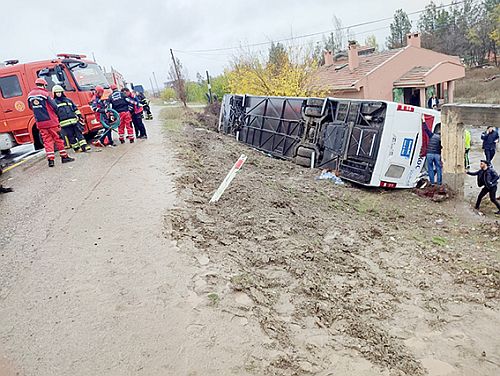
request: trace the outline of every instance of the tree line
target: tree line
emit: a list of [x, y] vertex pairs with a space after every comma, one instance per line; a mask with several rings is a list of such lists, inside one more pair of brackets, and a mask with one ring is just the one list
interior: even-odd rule
[[390, 26], [390, 34], [387, 40], [387, 47], [391, 49], [404, 47], [406, 43], [406, 34], [415, 29], [421, 33], [422, 47], [447, 54], [460, 56], [467, 66], [476, 66], [491, 62], [498, 64], [497, 51], [500, 41], [500, 0], [464, 0], [466, 1], [455, 2], [446, 8], [431, 1], [421, 14], [416, 25], [412, 25], [407, 13], [400, 9], [395, 12], [393, 21]]
[[[272, 43], [266, 53], [256, 53], [242, 49], [236, 53], [222, 74], [211, 79], [212, 91], [220, 100], [225, 93], [245, 93], [257, 95], [294, 96], [313, 96], [322, 94], [311, 87], [310, 80], [313, 73], [317, 68], [324, 64], [323, 51], [328, 50], [336, 54], [344, 52], [349, 41], [357, 38], [351, 30], [344, 27], [341, 20], [334, 16], [333, 21], [334, 31], [322, 37], [319, 42], [298, 46]], [[420, 31], [422, 40], [422, 47], [447, 54], [460, 56], [467, 66], [479, 66], [487, 62], [500, 63], [497, 57], [497, 49], [500, 44], [500, 0], [467, 0], [455, 2], [445, 6], [431, 1], [413, 24], [405, 11], [399, 8], [395, 13], [385, 45], [389, 50], [406, 46], [406, 35], [413, 31]], [[172, 85], [163, 92], [163, 100], [186, 98], [188, 102], [206, 102], [208, 89], [206, 79], [198, 73], [196, 81], [186, 80], [187, 73], [178, 59], [176, 64], [180, 67], [181, 79], [178, 81], [172, 65], [169, 77]], [[364, 39], [364, 44], [379, 51], [379, 45], [373, 34]]]

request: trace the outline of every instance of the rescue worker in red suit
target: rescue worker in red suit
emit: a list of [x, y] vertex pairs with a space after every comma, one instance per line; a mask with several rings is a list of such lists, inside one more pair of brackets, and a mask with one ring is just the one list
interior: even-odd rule
[[35, 82], [36, 88], [31, 91], [28, 95], [28, 106], [33, 111], [37, 127], [40, 133], [45, 149], [49, 167], [54, 167], [55, 152], [54, 145], [59, 153], [62, 163], [74, 162], [74, 158], [70, 157], [66, 151], [64, 143], [60, 133], [61, 129], [57, 114], [57, 106], [46, 88], [47, 84], [46, 80], [42, 78], [37, 78]]
[[120, 119], [120, 124], [118, 128], [119, 139], [122, 144], [125, 143], [125, 128], [127, 132], [127, 137], [131, 143], [135, 142], [134, 141], [134, 131], [132, 125], [132, 120], [131, 115], [129, 111], [129, 105], [134, 105], [134, 101], [125, 94], [117, 89], [117, 85], [111, 85], [112, 92], [108, 100], [112, 108], [119, 113]]
[[[107, 103], [102, 97], [104, 93], [104, 88], [101, 86], [95, 86], [95, 94], [90, 105], [93, 111], [97, 113], [98, 118], [100, 118], [101, 114], [106, 114]], [[107, 145], [114, 147], [115, 145], [112, 138], [112, 129], [110, 128], [103, 132], [102, 136], [97, 141], [93, 142], [94, 146], [103, 147]]]

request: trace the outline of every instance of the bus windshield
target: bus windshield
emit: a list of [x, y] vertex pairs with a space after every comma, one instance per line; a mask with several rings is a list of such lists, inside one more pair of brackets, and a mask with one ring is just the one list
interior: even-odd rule
[[104, 74], [101, 69], [98, 65], [93, 63], [82, 65], [77, 65], [70, 68], [74, 78], [76, 81], [80, 90], [84, 91], [88, 91], [92, 90], [99, 85], [105, 88], [109, 88], [109, 84]]

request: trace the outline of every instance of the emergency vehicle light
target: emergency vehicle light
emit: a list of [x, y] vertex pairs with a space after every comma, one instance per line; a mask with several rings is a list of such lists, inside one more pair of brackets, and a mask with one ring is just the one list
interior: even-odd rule
[[57, 57], [66, 58], [70, 58], [81, 59], [86, 58], [86, 55], [74, 54], [61, 53], [56, 55]]

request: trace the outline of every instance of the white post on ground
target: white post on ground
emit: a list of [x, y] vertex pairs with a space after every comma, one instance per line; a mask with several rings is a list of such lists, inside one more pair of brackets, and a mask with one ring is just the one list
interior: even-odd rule
[[311, 163], [310, 168], [313, 169], [315, 168], [315, 152], [312, 152], [311, 157]]
[[233, 166], [221, 184], [212, 197], [210, 201], [210, 203], [214, 203], [218, 201], [231, 182], [242, 167], [245, 162], [247, 158], [247, 156], [243, 154], [242, 154]]
[[241, 132], [237, 131], [236, 134], [236, 141], [239, 141], [239, 133]]

